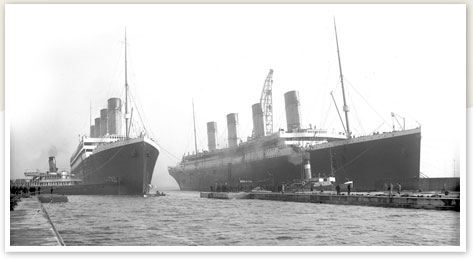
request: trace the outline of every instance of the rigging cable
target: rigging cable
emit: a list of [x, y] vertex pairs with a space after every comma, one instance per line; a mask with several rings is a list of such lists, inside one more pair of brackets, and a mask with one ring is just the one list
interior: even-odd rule
[[351, 164], [357, 160], [363, 155], [377, 145], [376, 141], [375, 143], [371, 145], [366, 149], [351, 160], [342, 165], [341, 166], [341, 167], [334, 170], [334, 173], [339, 172], [337, 171], [343, 170]]
[[[321, 123], [321, 128], [327, 128], [326, 125], [327, 119], [333, 116], [330, 116], [330, 111], [333, 104], [333, 102], [329, 102], [329, 106], [326, 112], [325, 113], [325, 120], [324, 118], [322, 125]], [[337, 79], [337, 81], [336, 85], [333, 91], [331, 92], [335, 94], [336, 91], [340, 83]]]
[[[347, 94], [351, 102], [351, 106], [353, 107], [354, 112], [352, 117], [355, 117], [358, 123], [358, 126], [361, 128], [362, 134], [365, 134], [366, 132], [363, 127], [363, 125], [360, 120], [360, 113], [359, 113], [355, 104], [357, 103], [355, 102], [354, 102], [352, 97], [349, 91], [347, 91]], [[351, 84], [348, 85], [351, 86], [353, 88]], [[355, 127], [354, 129], [353, 127], [353, 133], [354, 131]]]
[[344, 77], [345, 81], [346, 81], [350, 84], [351, 88], [355, 90], [355, 91], [365, 102], [386, 124], [386, 125], [390, 125], [386, 121], [378, 112], [361, 94], [354, 86], [346, 77]]
[[[156, 138], [156, 136], [152, 129], [148, 129], [146, 125], [147, 125], [147, 121], [145, 117], [144, 118], [144, 114], [145, 113], [139, 112], [144, 110], [141, 104], [138, 100], [137, 98], [138, 88], [136, 87], [130, 87], [129, 90], [129, 97], [132, 104], [136, 109], [136, 111], [138, 114], [139, 120], [142, 122], [137, 124], [142, 126], [142, 129], [139, 129], [133, 121], [130, 122], [130, 126], [133, 130], [134, 128], [137, 134], [139, 132], [138, 131], [142, 130], [152, 138], [159, 146], [161, 150], [165, 151], [166, 154], [171, 158], [177, 161], [181, 160], [175, 155], [166, 149]], [[131, 75], [133, 75], [134, 81], [136, 81], [136, 77], [133, 69], [131, 69]], [[133, 61], [130, 54], [130, 67], [132, 68], [131, 64]]]

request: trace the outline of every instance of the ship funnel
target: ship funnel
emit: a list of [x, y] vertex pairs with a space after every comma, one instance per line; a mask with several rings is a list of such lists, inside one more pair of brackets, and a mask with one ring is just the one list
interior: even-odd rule
[[101, 137], [100, 132], [101, 134], [100, 125], [101, 127], [100, 123], [101, 125], [100, 120], [100, 116], [99, 118], [95, 118], [95, 123], [94, 130], [96, 139], [97, 138]]
[[90, 137], [93, 138], [95, 137], [95, 127], [96, 126], [92, 125], [90, 127]]
[[312, 178], [311, 170], [310, 161], [311, 160], [307, 160], [305, 165], [304, 166], [305, 179], [308, 180]]
[[265, 135], [264, 122], [263, 113], [261, 103], [257, 103], [253, 105], [252, 106], [253, 124], [253, 128], [254, 136], [257, 137], [261, 137]]
[[238, 114], [236, 113], [231, 113], [227, 115], [227, 119], [228, 137], [229, 148], [237, 147], [238, 145]]
[[106, 136], [108, 131], [107, 132], [108, 126], [107, 127], [108, 122], [108, 111], [107, 109], [103, 109], [101, 110], [100, 111], [100, 136]]
[[208, 122], [207, 125], [208, 144], [209, 151], [213, 151], [216, 150], [217, 140], [217, 126], [216, 122]]
[[108, 99], [108, 133], [111, 135], [121, 135], [122, 133], [121, 126], [122, 122], [122, 118], [123, 116], [121, 110], [121, 106], [122, 106], [120, 98], [112, 98]]
[[301, 121], [300, 104], [299, 93], [296, 91], [291, 91], [284, 94], [285, 100], [286, 119], [287, 121], [287, 131], [290, 132], [297, 132], [301, 127]]
[[49, 159], [49, 172], [57, 172], [56, 161], [54, 156], [50, 156]]

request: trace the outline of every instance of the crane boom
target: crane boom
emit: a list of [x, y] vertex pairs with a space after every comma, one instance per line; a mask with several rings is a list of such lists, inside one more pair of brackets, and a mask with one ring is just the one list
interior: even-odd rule
[[265, 81], [260, 100], [261, 108], [262, 106], [263, 115], [265, 126], [265, 135], [271, 135], [273, 132], [273, 119], [272, 98], [272, 84], [273, 82], [272, 77], [273, 73], [273, 69], [270, 69]]

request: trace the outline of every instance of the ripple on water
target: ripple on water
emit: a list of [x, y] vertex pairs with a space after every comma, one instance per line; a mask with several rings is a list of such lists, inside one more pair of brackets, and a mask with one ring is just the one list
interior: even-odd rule
[[78, 246], [117, 245], [121, 246], [136, 245], [161, 246], [243, 246], [265, 245], [342, 246], [362, 245], [373, 246], [404, 246], [417, 245], [428, 246], [449, 245], [458, 246], [460, 242], [459, 229], [459, 213], [447, 211], [435, 211], [369, 207], [251, 200], [219, 200], [201, 199], [198, 192], [169, 192], [169, 196], [154, 199], [135, 196], [69, 196], [69, 202], [61, 204], [49, 204], [45, 206], [51, 218], [67, 245]]
[[294, 238], [295, 237], [287, 236], [279, 236], [275, 238], [278, 240], [293, 240]]

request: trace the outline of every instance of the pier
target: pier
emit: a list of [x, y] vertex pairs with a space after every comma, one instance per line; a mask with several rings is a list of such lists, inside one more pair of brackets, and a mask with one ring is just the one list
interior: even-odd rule
[[38, 195], [38, 200], [42, 203], [53, 203], [68, 202], [68, 200], [67, 196], [63, 195], [51, 194], [47, 194], [43, 195]]
[[47, 212], [37, 197], [22, 198], [15, 207], [14, 211], [10, 211], [10, 246], [65, 246], [64, 242], [52, 222]]
[[318, 203], [342, 205], [371, 206], [397, 208], [422, 209], [435, 210], [447, 210], [460, 211], [460, 201], [459, 194], [449, 195], [427, 194], [421, 194], [413, 195], [409, 194], [393, 195], [388, 195], [381, 193], [353, 193], [350, 195], [339, 195], [329, 192], [322, 193], [318, 192], [305, 192], [287, 193], [265, 192], [231, 193], [207, 192], [202, 192], [199, 197], [204, 198], [229, 199], [250, 199], [267, 200], [291, 202], [297, 202]]
[[250, 193], [246, 192], [201, 192], [200, 195], [201, 198], [205, 198], [222, 199], [245, 199], [249, 198]]

